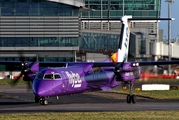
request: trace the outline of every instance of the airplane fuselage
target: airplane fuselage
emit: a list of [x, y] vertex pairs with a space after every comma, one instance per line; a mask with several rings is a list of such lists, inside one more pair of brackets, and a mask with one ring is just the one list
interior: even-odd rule
[[[69, 66], [71, 67], [63, 68], [50, 68], [44, 69], [39, 72], [35, 78], [33, 82], [33, 88], [34, 94], [43, 97], [54, 96], [70, 94], [81, 93], [81, 92], [97, 90], [112, 88], [118, 85], [118, 82], [113, 79], [114, 73], [115, 72], [108, 72], [102, 71], [93, 73], [90, 71], [86, 73], [84, 71], [82, 67], [76, 66]], [[50, 78], [50, 76], [53, 76], [53, 78]]]

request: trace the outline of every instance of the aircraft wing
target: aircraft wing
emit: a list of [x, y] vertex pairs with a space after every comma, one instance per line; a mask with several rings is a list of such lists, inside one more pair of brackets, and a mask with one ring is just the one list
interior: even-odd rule
[[[117, 63], [109, 62], [35, 62], [40, 64], [38, 65], [41, 67], [62, 67], [67, 65], [65, 64], [74, 65], [78, 65], [82, 64], [87, 65], [91, 65], [95, 67], [112, 67], [116, 65], [116, 64], [120, 64], [123, 62], [115, 62]], [[158, 65], [162, 65], [175, 64], [179, 64], [179, 60], [172, 60], [170, 61], [152, 61], [136, 62], [130, 62], [133, 63], [139, 63], [139, 66], [143, 66]], [[0, 61], [0, 65], [14, 65], [21, 66], [22, 62], [20, 61]]]
[[[172, 60], [170, 61], [150, 61], [136, 62], [130, 62], [133, 63], [139, 63], [139, 66], [143, 66], [158, 65], [164, 65], [175, 64], [179, 64], [179, 60]], [[121, 64], [123, 62], [115, 62], [117, 63], [109, 62], [80, 62], [80, 64], [93, 64], [93, 66], [100, 67], [111, 67], [117, 64]], [[76, 62], [72, 63], [75, 64], [75, 63]]]
[[[123, 62], [115, 62], [117, 63], [109, 62], [39, 62], [39, 66], [46, 67], [59, 67], [67, 65], [65, 64], [73, 65], [78, 64], [76, 65], [81, 64], [85, 64], [83, 65], [92, 64], [93, 66], [100, 67], [111, 67], [115, 65], [116, 64], [120, 64]], [[162, 65], [175, 64], [179, 64], [179, 60], [173, 60], [171, 61], [152, 61], [136, 62], [130, 62], [133, 63], [139, 63], [139, 66], [143, 66], [154, 65]]]
[[[130, 62], [133, 63], [139, 63], [139, 66], [144, 66], [159, 65], [164, 65], [175, 64], [179, 64], [179, 60], [172, 60], [170, 61], [150, 61], [136, 62]], [[109, 62], [80, 62], [80, 64], [93, 64], [93, 66], [98, 67], [112, 67], [117, 64], [121, 64], [123, 62], [115, 62], [117, 63]], [[74, 62], [73, 64], [75, 64]]]
[[179, 60], [173, 60], [169, 61], [150, 61], [142, 62], [138, 62], [139, 64], [139, 66], [143, 66], [156, 65], [164, 65], [175, 64], [179, 64]]
[[[42, 67], [61, 67], [65, 66], [68, 62], [36, 62], [34, 63], [39, 63], [39, 66]], [[11, 66], [16, 65], [14, 66], [18, 65], [16, 66], [21, 66], [22, 62], [23, 61], [0, 61], [0, 65], [6, 65], [10, 66], [13, 65]], [[24, 63], [32, 63], [28, 61], [27, 61]]]

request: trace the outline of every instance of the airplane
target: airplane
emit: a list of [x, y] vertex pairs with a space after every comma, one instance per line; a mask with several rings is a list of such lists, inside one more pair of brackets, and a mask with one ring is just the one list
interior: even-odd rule
[[[179, 60], [171, 61], [161, 61], [139, 62], [126, 62], [127, 58], [129, 46], [129, 41], [130, 32], [129, 21], [132, 20], [132, 16], [122, 16], [119, 20], [121, 21], [122, 25], [118, 49], [112, 56], [105, 60], [101, 62], [35, 62], [37, 61], [25, 62], [22, 56], [20, 61], [0, 61], [0, 65], [7, 65], [11, 66], [15, 65], [20, 66], [21, 72], [18, 78], [14, 80], [13, 84], [16, 84], [23, 75], [23, 80], [32, 83], [32, 89], [35, 96], [35, 103], [40, 103], [40, 105], [48, 105], [48, 97], [55, 97], [65, 95], [81, 93], [90, 91], [103, 90], [103, 91], [112, 89], [119, 85], [122, 82], [129, 84], [129, 93], [126, 98], [126, 103], [136, 103], [136, 96], [132, 92], [133, 86], [136, 80], [140, 78], [140, 66], [151, 65], [159, 65], [174, 64], [178, 64]], [[40, 67], [45, 67], [45, 68], [40, 70]], [[165, 20], [171, 20], [169, 17]]]

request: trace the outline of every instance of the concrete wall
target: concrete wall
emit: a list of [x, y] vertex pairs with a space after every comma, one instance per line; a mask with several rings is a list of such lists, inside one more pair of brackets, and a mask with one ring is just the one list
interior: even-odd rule
[[89, 62], [97, 62], [102, 61], [108, 58], [110, 56], [99, 53], [87, 53], [86, 56], [86, 61]]

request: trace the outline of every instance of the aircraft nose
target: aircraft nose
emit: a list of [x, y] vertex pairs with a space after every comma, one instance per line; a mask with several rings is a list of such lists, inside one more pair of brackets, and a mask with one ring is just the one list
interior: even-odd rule
[[41, 87], [36, 87], [34, 90], [34, 94], [38, 96], [46, 96], [48, 94], [45, 94], [45, 90]]
[[46, 92], [49, 90], [45, 89], [44, 90], [45, 84], [40, 81], [34, 81], [33, 84], [33, 91], [35, 95], [40, 96], [45, 96], [48, 94]]
[[34, 80], [33, 83], [33, 91], [35, 95], [43, 97], [52, 96], [57, 95], [55, 94], [59, 94], [61, 93], [61, 89], [59, 88], [61, 85], [61, 83], [56, 81], [41, 80]]

